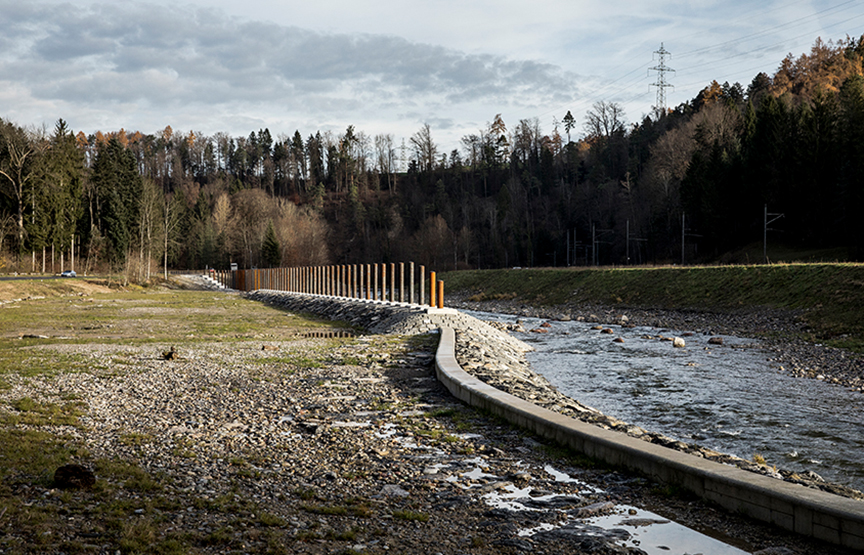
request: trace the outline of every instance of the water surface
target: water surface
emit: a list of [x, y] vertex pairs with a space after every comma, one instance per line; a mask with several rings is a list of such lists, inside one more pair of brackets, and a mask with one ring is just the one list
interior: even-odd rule
[[[798, 472], [813, 471], [828, 480], [864, 491], [864, 399], [861, 394], [817, 380], [790, 377], [768, 359], [771, 355], [757, 340], [723, 336], [723, 346], [709, 345], [707, 335], [685, 337], [686, 347], [679, 350], [657, 336], [682, 336], [687, 330], [662, 330], [644, 327], [626, 329], [613, 325], [614, 335], [602, 334], [583, 322], [552, 322], [548, 333], [514, 333], [537, 350], [526, 355], [533, 369], [551, 381], [562, 393], [626, 422], [682, 440], [751, 460], [758, 453], [771, 465]], [[476, 313], [479, 318], [515, 321], [516, 316]], [[543, 320], [522, 318], [526, 329], [536, 328]], [[614, 337], [624, 338], [624, 343], [613, 343]]]

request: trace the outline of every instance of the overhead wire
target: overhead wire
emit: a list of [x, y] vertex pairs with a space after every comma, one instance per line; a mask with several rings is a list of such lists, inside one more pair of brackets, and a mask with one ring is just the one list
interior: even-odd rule
[[[779, 29], [801, 27], [830, 12], [834, 15], [844, 12], [854, 7], [858, 0], [850, 0], [794, 20], [770, 28], [760, 32], [679, 54], [675, 58], [685, 57], [701, 53], [707, 53], [714, 49], [735, 44], [740, 44]], [[592, 99], [586, 99], [577, 101], [570, 111], [591, 105], [603, 94], [612, 93], [612, 97], [619, 97], [638, 83], [645, 80], [645, 76], [629, 80], [610, 91], [613, 86], [629, 76], [646, 68], [651, 62], [645, 63], [601, 87], [592, 95]], [[778, 47], [790, 41], [813, 36], [814, 30], [785, 40], [780, 43], [754, 48], [725, 58], [736, 58]], [[864, 14], [860, 14], [840, 21], [821, 26], [821, 29], [827, 29], [843, 25], [847, 25], [852, 21], [862, 18]], [[713, 62], [705, 62], [672, 71], [686, 71], [706, 66], [725, 67], [736, 62], [732, 62], [718, 66]], [[751, 71], [764, 68], [764, 64], [751, 68], [737, 71], [732, 75], [739, 75]], [[760, 11], [759, 15], [787, 9], [788, 5], [773, 9]], [[537, 116], [547, 115], [554, 112], [563, 110], [567, 105], [545, 111]], [[696, 82], [682, 85], [672, 85], [676, 87], [686, 88], [702, 83]], [[649, 95], [650, 91], [639, 95], [634, 98], [639, 99]], [[752, 13], [739, 19], [748, 19], [753, 17]], [[803, 0], [792, 5], [803, 3], [807, 0]], [[683, 36], [692, 36], [697, 33]]]
[[852, 4], [857, 4], [858, 0], [847, 0], [847, 1], [830, 8], [809, 15], [804, 17], [763, 30], [753, 34], [740, 37], [709, 46], [696, 49], [679, 54], [679, 58], [688, 56], [722, 47], [734, 43], [739, 43], [757, 37], [765, 35], [774, 31], [794, 25], [794, 24], [803, 22], [805, 24], [811, 19], [816, 18], [820, 15], [838, 8], [845, 5]]

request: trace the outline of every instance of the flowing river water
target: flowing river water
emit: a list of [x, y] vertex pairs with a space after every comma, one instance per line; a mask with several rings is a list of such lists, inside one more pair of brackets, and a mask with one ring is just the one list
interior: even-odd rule
[[[687, 330], [663, 330], [645, 327], [625, 328], [613, 325], [614, 335], [603, 334], [585, 322], [552, 322], [547, 333], [519, 333], [513, 334], [536, 349], [526, 355], [533, 369], [544, 376], [564, 394], [626, 422], [685, 441], [751, 460], [756, 453], [776, 467], [799, 472], [811, 471], [828, 480], [864, 491], [864, 395], [818, 380], [790, 377], [767, 359], [772, 355], [755, 340], [722, 335], [723, 346], [709, 345], [707, 335], [685, 336], [686, 346], [678, 349], [658, 337], [683, 336]], [[518, 317], [499, 314], [474, 313], [486, 320], [516, 321]], [[519, 317], [526, 330], [537, 328], [544, 320]], [[612, 342], [618, 336], [625, 342]]]

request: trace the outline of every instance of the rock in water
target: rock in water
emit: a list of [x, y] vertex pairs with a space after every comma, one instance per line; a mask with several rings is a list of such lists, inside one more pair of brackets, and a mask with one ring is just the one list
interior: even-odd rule
[[95, 476], [92, 471], [85, 467], [77, 464], [68, 464], [57, 468], [54, 474], [54, 485], [59, 488], [64, 489], [76, 489], [89, 488], [95, 484]]
[[673, 340], [673, 347], [678, 348], [684, 348], [686, 345], [685, 340], [679, 337], [675, 337]]
[[708, 340], [708, 344], [715, 345], [723, 345], [723, 341], [722, 337], [710, 337]]

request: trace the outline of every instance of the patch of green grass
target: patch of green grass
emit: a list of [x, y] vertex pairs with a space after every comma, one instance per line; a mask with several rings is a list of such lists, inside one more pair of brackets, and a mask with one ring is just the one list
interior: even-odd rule
[[29, 397], [24, 397], [10, 402], [9, 406], [15, 411], [4, 415], [0, 418], [0, 422], [11, 425], [56, 426], [64, 425], [77, 426], [79, 422], [79, 417], [83, 415], [83, 409], [86, 405], [80, 402], [72, 402], [61, 405], [48, 402], [38, 402]]
[[137, 446], [143, 445], [153, 441], [153, 436], [149, 434], [137, 433], [125, 433], [119, 435], [118, 440], [122, 445]]
[[454, 408], [446, 408], [444, 409], [440, 409], [426, 413], [425, 417], [426, 416], [430, 418], [445, 417], [454, 417], [461, 412]]
[[37, 481], [46, 484], [53, 480], [53, 473], [56, 468], [68, 462], [81, 453], [73, 444], [70, 438], [46, 432], [33, 430], [0, 429], [0, 463], [0, 493], [4, 492], [5, 488], [16, 483], [27, 483]]
[[428, 514], [411, 510], [406, 509], [404, 510], [397, 510], [392, 513], [394, 518], [400, 520], [412, 522], [427, 522], [429, 518]]
[[47, 375], [51, 376], [63, 372], [85, 372], [91, 369], [90, 361], [82, 355], [59, 353], [55, 351], [29, 348], [23, 339], [22, 342], [4, 345], [5, 341], [0, 341], [0, 373], [17, 375], [27, 377]]
[[329, 531], [326, 535], [327, 539], [341, 541], [355, 541], [362, 529], [353, 527], [347, 529], [340, 532], [337, 532], [334, 530]]
[[95, 462], [95, 471], [97, 478], [101, 478], [113, 482], [122, 482], [125, 489], [144, 493], [157, 491], [161, 490], [161, 485], [153, 479], [148, 472], [137, 465], [132, 463], [117, 459], [101, 459]]
[[309, 501], [317, 498], [317, 491], [313, 488], [298, 488], [294, 490], [294, 494], [302, 500]]
[[366, 504], [358, 502], [350, 502], [343, 504], [330, 505], [320, 504], [303, 504], [299, 507], [303, 510], [314, 514], [334, 516], [353, 516], [365, 518], [372, 516], [372, 510]]
[[274, 527], [280, 527], [285, 526], [286, 523], [284, 519], [276, 515], [271, 514], [266, 512], [262, 512], [257, 515], [257, 522], [263, 526]]

